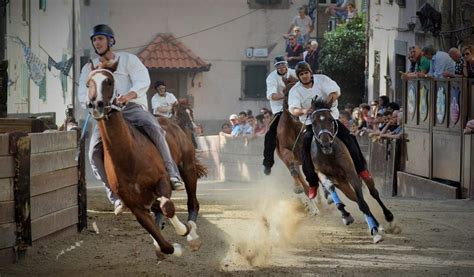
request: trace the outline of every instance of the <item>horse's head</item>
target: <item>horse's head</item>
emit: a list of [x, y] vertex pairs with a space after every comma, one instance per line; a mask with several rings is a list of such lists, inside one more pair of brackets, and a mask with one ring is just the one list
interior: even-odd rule
[[322, 150], [323, 154], [329, 155], [333, 153], [333, 143], [335, 139], [336, 135], [338, 131], [337, 122], [331, 114], [331, 110], [332, 104], [316, 98], [312, 102], [312, 108], [314, 111], [311, 115], [312, 126], [315, 140], [320, 146]]
[[120, 108], [115, 105], [115, 100], [118, 96], [114, 88], [114, 82], [115, 82], [113, 73], [116, 71], [119, 60], [111, 64], [104, 64], [94, 67], [91, 61], [91, 71], [88, 77], [87, 83], [88, 95], [87, 107], [92, 115], [96, 120], [107, 119], [109, 114], [113, 110], [120, 110]]
[[299, 80], [296, 78], [290, 75], [288, 78], [284, 77], [282, 78], [285, 85], [285, 89], [283, 91], [284, 95], [287, 96], [288, 96], [289, 91]]
[[182, 127], [184, 129], [188, 129], [193, 130], [194, 128], [194, 123], [193, 125], [194, 120], [193, 111], [191, 108], [191, 104], [190, 104], [188, 99], [184, 98], [180, 98], [174, 105], [173, 103], [172, 110], [173, 118], [177, 121], [178, 125]]

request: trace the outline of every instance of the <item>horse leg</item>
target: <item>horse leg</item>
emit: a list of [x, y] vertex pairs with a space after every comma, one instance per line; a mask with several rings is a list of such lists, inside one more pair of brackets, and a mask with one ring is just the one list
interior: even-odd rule
[[383, 240], [383, 237], [379, 234], [378, 230], [379, 224], [374, 215], [372, 214], [368, 205], [364, 199], [362, 189], [362, 184], [355, 171], [351, 174], [352, 186], [354, 189], [357, 199], [357, 203], [360, 209], [363, 213], [367, 223], [370, 231], [373, 238], [373, 243], [377, 243]]
[[182, 177], [185, 184], [187, 196], [188, 220], [188, 224], [192, 227], [188, 235], [187, 233], [187, 240], [189, 244], [192, 251], [198, 251], [202, 243], [198, 234], [197, 233], [197, 220], [199, 209], [199, 202], [196, 195], [197, 187], [197, 174], [194, 161], [195, 157], [191, 157], [187, 160], [185, 156], [183, 163]]
[[172, 254], [178, 257], [182, 255], [182, 248], [178, 243], [170, 244], [163, 236], [160, 230], [156, 224], [148, 211], [144, 209], [136, 207], [129, 207], [131, 211], [136, 217], [138, 221], [150, 234], [154, 240], [156, 256], [160, 257], [162, 253], [168, 254]]
[[[336, 192], [335, 187], [332, 183], [327, 177], [327, 176], [323, 174], [318, 172], [318, 176], [320, 180], [323, 185], [329, 192], [337, 208], [341, 213], [343, 222], [345, 225], [349, 225], [353, 223], [354, 219], [350, 213], [345, 209], [345, 205], [339, 198]], [[346, 193], [344, 190], [343, 193]]]
[[[379, 204], [383, 211], [385, 218], [388, 222], [392, 222], [394, 218], [393, 214], [392, 213], [384, 204], [380, 198], [378, 190], [376, 188], [374, 180], [370, 174], [369, 175], [368, 171], [363, 171], [360, 175], [362, 179], [367, 186], [369, 190], [370, 194]], [[366, 174], [361, 174], [364, 173], [367, 172]]]

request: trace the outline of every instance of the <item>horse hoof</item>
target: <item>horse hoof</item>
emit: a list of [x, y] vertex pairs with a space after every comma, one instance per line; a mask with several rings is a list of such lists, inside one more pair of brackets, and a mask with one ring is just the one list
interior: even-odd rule
[[388, 212], [385, 216], [386, 221], [388, 222], [392, 222], [394, 219], [394, 217], [392, 213], [390, 212]]
[[189, 246], [191, 251], [198, 251], [200, 249], [202, 242], [198, 237], [197, 239], [196, 239], [189, 241], [188, 240]]
[[181, 245], [177, 243], [173, 243], [172, 245], [173, 245], [174, 250], [172, 254], [173, 256], [180, 257], [183, 255], [183, 249]]
[[334, 202], [331, 196], [329, 195], [327, 198], [327, 204], [330, 205], [334, 203]]
[[344, 225], [348, 226], [349, 225], [353, 223], [355, 221], [353, 217], [351, 217], [353, 216], [349, 214], [349, 215], [345, 217], [344, 216], [342, 220], [343, 220]]
[[383, 241], [383, 239], [382, 235], [381, 235], [376, 231], [374, 231], [373, 238], [373, 243], [376, 244], [382, 241]]

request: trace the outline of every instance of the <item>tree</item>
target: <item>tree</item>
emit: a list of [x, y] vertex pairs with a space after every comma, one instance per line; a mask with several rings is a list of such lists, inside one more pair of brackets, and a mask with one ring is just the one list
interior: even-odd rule
[[319, 56], [319, 62], [323, 73], [336, 81], [341, 88], [342, 95], [338, 104], [341, 106], [349, 102], [354, 104], [358, 104], [362, 102], [364, 96], [365, 84], [365, 78], [364, 74], [365, 68], [365, 49], [366, 45], [365, 22], [362, 17], [356, 17], [349, 22], [340, 25], [333, 31], [324, 33], [324, 44]]

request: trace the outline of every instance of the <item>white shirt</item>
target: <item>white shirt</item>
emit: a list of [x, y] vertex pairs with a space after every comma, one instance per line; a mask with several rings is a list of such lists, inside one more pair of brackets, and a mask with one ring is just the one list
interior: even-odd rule
[[[301, 82], [299, 82], [294, 86], [290, 89], [288, 102], [289, 108], [291, 114], [295, 108], [306, 109], [310, 108], [312, 99], [316, 96], [326, 99], [330, 93], [335, 92], [340, 96], [340, 88], [337, 83], [325, 75], [320, 74], [316, 74], [312, 76], [314, 82], [312, 88], [305, 88]], [[331, 114], [334, 119], [339, 119], [338, 100], [335, 100], [331, 109]], [[309, 118], [306, 122], [307, 116], [308, 115], [304, 114], [299, 117], [301, 122], [307, 125], [311, 125], [311, 121]]]
[[[116, 92], [121, 95], [126, 95], [131, 91], [136, 92], [138, 98], [129, 101], [142, 105], [148, 110], [147, 98], [146, 93], [150, 85], [150, 79], [148, 70], [138, 58], [137, 56], [129, 53], [121, 52], [116, 52], [114, 61], [119, 60], [118, 69], [114, 72], [115, 86]], [[82, 68], [79, 83], [78, 98], [82, 107], [85, 108], [88, 97], [88, 90], [86, 86], [90, 71], [90, 65], [88, 63]], [[92, 61], [95, 67], [101, 63], [98, 57]]]
[[[177, 102], [177, 98], [171, 93], [169, 92], [165, 92], [165, 96], [161, 96], [157, 93], [152, 97], [151, 102], [152, 106], [153, 114], [161, 115], [170, 118], [172, 115], [172, 105]], [[160, 112], [156, 109], [159, 108], [167, 108], [167, 112]]]
[[[270, 100], [270, 104], [273, 114], [283, 111], [283, 99], [277, 100], [272, 100], [271, 95], [276, 94], [283, 96], [283, 91], [286, 87], [283, 81], [283, 77], [278, 74], [277, 70], [275, 70], [269, 74], [266, 80], [267, 90], [267, 99]], [[297, 78], [295, 71], [292, 69], [288, 68], [288, 70], [284, 77], [288, 78], [291, 76]]]
[[308, 34], [309, 30], [309, 26], [313, 25], [312, 24], [312, 21], [310, 17], [306, 15], [305, 15], [303, 19], [298, 15], [293, 18], [292, 23], [294, 26], [298, 26], [300, 29], [302, 35], [304, 35]]

